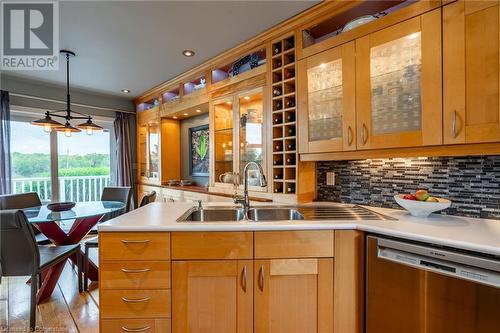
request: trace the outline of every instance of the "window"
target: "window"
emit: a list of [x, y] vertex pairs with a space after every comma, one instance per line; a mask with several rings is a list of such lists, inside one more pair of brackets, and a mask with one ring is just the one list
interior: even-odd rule
[[67, 137], [61, 132], [57, 132], [58, 160], [59, 194], [59, 201], [95, 201], [99, 200], [104, 186], [110, 185], [110, 135], [109, 131], [104, 131], [100, 132], [95, 132], [89, 136], [85, 132], [73, 133], [71, 137]]
[[16, 121], [11, 121], [11, 156], [12, 178], [12, 193], [37, 192], [42, 200], [51, 200], [52, 196], [51, 161], [50, 150], [50, 135], [44, 132], [41, 128], [33, 126], [28, 122]]
[[112, 121], [102, 121], [98, 123], [106, 129], [101, 132], [95, 132], [91, 135], [87, 135], [85, 131], [73, 133], [71, 137], [67, 137], [62, 133], [55, 132], [47, 133], [40, 127], [33, 126], [29, 123], [41, 116], [33, 115], [27, 116], [23, 113], [13, 111], [11, 126], [12, 193], [37, 192], [42, 201], [92, 201], [99, 200], [104, 187], [112, 184], [111, 166], [115, 162], [110, 153], [114, 144], [112, 125]]

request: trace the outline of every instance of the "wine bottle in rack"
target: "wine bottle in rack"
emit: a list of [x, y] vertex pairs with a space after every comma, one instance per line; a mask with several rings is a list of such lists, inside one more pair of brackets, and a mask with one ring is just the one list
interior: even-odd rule
[[282, 109], [282, 104], [281, 100], [277, 100], [276, 102], [275, 100], [275, 108], [273, 109], [278, 110]]
[[292, 99], [287, 99], [285, 102], [285, 106], [286, 108], [290, 108], [295, 106], [295, 101]]
[[278, 113], [279, 114], [275, 114], [273, 117], [273, 123], [276, 124], [281, 124], [282, 122], [282, 115]]
[[293, 78], [295, 76], [294, 72], [289, 70], [285, 70], [284, 75], [285, 75], [285, 79]]
[[279, 43], [278, 43], [274, 45], [273, 51], [274, 55], [276, 55], [280, 53], [281, 51], [281, 47]]
[[295, 188], [294, 184], [287, 184], [287, 185], [286, 189], [287, 193], [293, 193], [295, 192]]
[[282, 90], [281, 87], [274, 87], [273, 92], [273, 96], [280, 96], [282, 94]]
[[279, 152], [283, 150], [283, 146], [281, 142], [276, 142], [274, 145], [274, 151]]
[[289, 126], [287, 130], [287, 136], [294, 136], [295, 134], [295, 127], [291, 126]]
[[283, 160], [281, 159], [277, 159], [279, 160], [273, 160], [273, 165], [278, 166], [283, 165]]
[[289, 165], [294, 165], [295, 163], [295, 158], [291, 156], [288, 156], [286, 159], [286, 164]]
[[289, 112], [288, 114], [287, 112], [286, 118], [286, 122], [291, 122], [295, 121], [295, 114], [293, 112]]
[[292, 151], [295, 150], [295, 144], [294, 142], [290, 142], [286, 145], [288, 146], [286, 147], [288, 151]]

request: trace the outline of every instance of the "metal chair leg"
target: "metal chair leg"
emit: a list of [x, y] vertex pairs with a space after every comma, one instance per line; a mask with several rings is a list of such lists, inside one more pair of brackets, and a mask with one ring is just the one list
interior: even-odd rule
[[85, 252], [83, 260], [83, 287], [84, 291], [88, 291], [88, 283], [89, 263], [89, 248], [86, 243], [85, 246], [84, 252], [85, 250]]
[[83, 290], [82, 287], [82, 256], [80, 249], [77, 252], [76, 256], [77, 258], [77, 266], [78, 284], [78, 288], [80, 294]]
[[38, 278], [38, 274], [32, 274], [31, 279], [31, 288], [30, 309], [30, 329], [33, 333], [34, 332], [36, 327], [36, 308], [38, 283], [37, 282]]

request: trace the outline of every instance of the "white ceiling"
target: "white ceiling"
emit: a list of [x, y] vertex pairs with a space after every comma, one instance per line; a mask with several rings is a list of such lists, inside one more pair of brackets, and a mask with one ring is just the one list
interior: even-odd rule
[[[132, 91], [127, 97], [134, 97], [154, 86], [169, 79], [291, 17], [314, 5], [318, 1], [134, 1], [60, 1], [60, 48], [72, 50], [77, 53], [77, 57], [71, 60], [71, 86], [103, 93], [119, 95], [122, 88], [126, 88]], [[62, 84], [65, 79], [64, 63], [60, 62], [60, 71], [25, 71], [13, 72], [16, 76]], [[180, 54], [185, 49], [193, 49], [197, 54], [189, 59]]]

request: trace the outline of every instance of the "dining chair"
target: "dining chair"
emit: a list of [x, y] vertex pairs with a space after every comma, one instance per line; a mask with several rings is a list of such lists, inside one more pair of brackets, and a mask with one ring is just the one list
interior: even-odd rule
[[[84, 279], [83, 282], [83, 288], [86, 292], [88, 289], [88, 278], [89, 256], [89, 252], [90, 248], [98, 248], [98, 236], [92, 238], [85, 241], [84, 246], [83, 270]], [[156, 193], [157, 192], [153, 191], [149, 194], [144, 196], [141, 201], [140, 208], [150, 203], [155, 201], [156, 197]]]
[[140, 207], [142, 207], [150, 203], [155, 201], [156, 199], [156, 195], [157, 195], [155, 191], [152, 191], [151, 193], [144, 195], [139, 206]]
[[55, 246], [47, 246], [37, 245], [33, 231], [22, 210], [4, 210], [0, 211], [0, 277], [17, 276], [31, 276], [30, 322], [30, 327], [31, 331], [35, 331], [36, 319], [36, 308], [38, 285], [37, 280], [39, 275], [45, 270], [67, 259], [72, 255], [76, 255], [77, 259], [78, 273], [78, 289], [80, 293], [82, 290], [81, 252], [78, 244], [73, 245]]
[[[42, 204], [40, 198], [36, 192], [29, 192], [25, 193], [3, 195], [0, 195], [0, 210], [17, 209], [22, 209], [32, 207], [41, 206]], [[45, 245], [52, 244], [50, 240], [34, 226], [30, 225], [33, 230], [37, 244], [41, 245]]]

